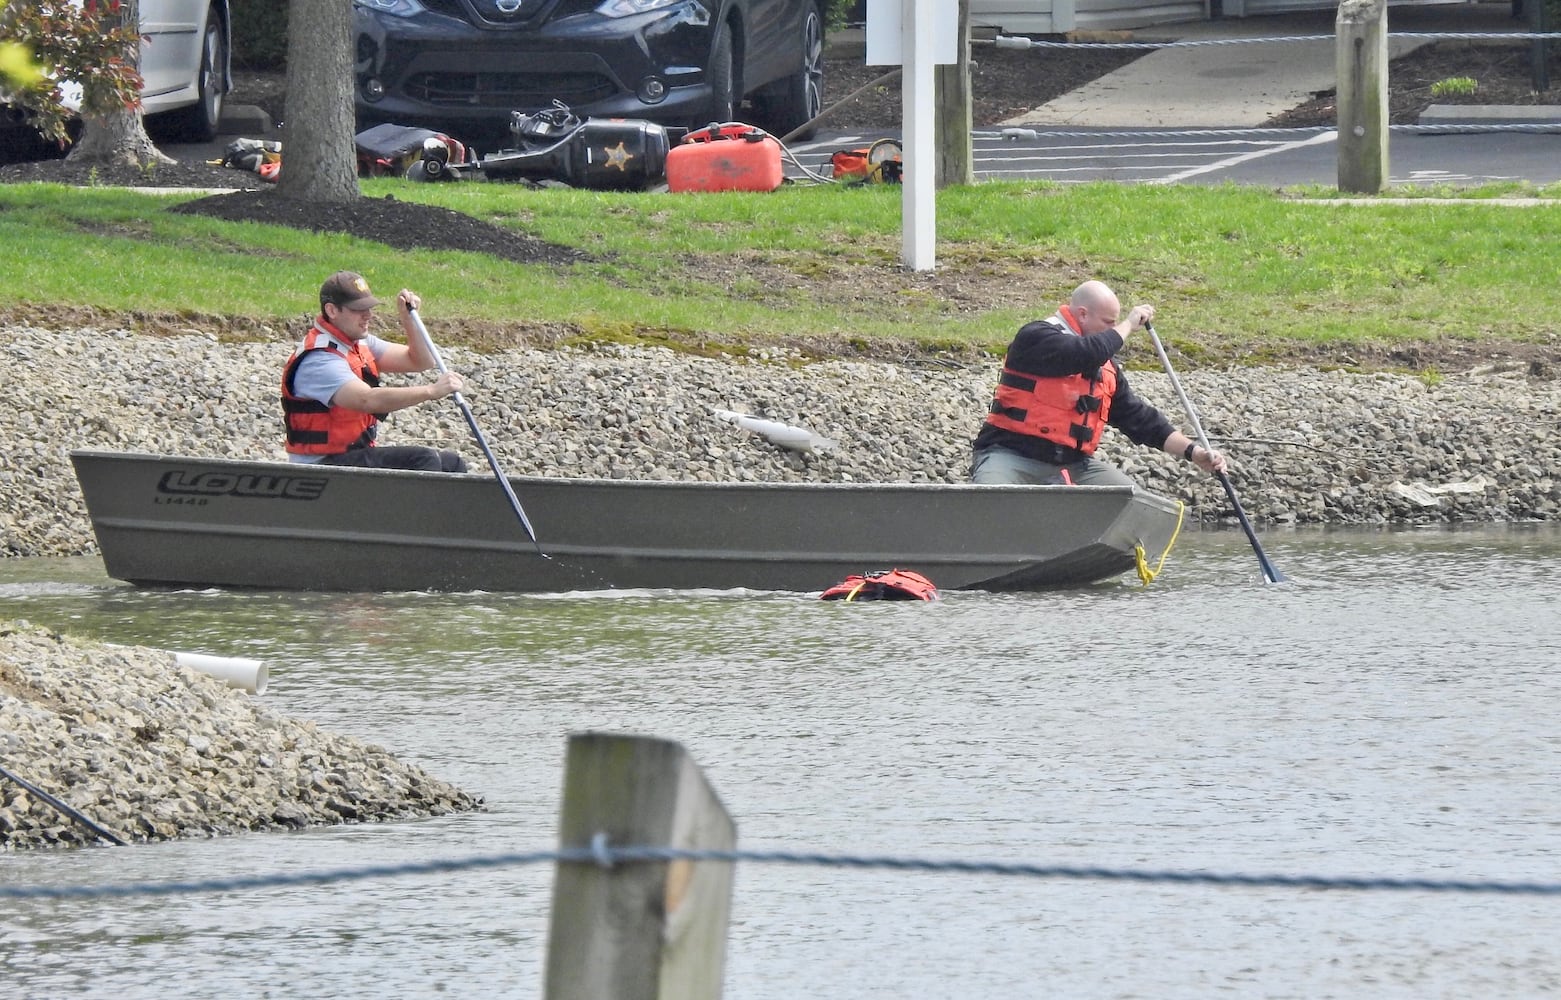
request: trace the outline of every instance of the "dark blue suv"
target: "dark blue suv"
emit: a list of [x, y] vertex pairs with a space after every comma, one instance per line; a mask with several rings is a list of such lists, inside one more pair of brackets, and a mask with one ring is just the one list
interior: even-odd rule
[[354, 0], [356, 114], [360, 128], [387, 122], [433, 128], [460, 138], [492, 139], [507, 133], [512, 112], [534, 113], [560, 100], [581, 117], [639, 118], [671, 126], [699, 127], [714, 121], [742, 120], [783, 136], [821, 111], [824, 33], [821, 0]]

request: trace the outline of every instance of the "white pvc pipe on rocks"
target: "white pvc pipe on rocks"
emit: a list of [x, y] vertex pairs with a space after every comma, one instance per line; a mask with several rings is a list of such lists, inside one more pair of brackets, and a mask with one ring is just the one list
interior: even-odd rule
[[226, 682], [230, 686], [258, 695], [264, 693], [268, 684], [268, 670], [263, 661], [236, 657], [223, 657], [207, 654], [172, 651], [176, 663]]
[[[208, 654], [172, 651], [166, 651], [175, 658], [176, 665], [186, 667], [223, 681], [232, 687], [257, 695], [264, 693], [268, 685], [268, 669], [262, 661], [236, 657], [224, 657]], [[124, 649], [130, 648], [117, 644], [106, 644], [109, 648]]]

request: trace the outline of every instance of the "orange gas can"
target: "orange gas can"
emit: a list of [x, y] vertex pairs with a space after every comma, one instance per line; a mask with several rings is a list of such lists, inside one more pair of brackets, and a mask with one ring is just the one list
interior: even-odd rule
[[696, 191], [772, 191], [782, 184], [781, 145], [773, 136], [751, 125], [733, 122], [692, 131], [667, 153], [665, 169], [669, 191], [673, 192]]

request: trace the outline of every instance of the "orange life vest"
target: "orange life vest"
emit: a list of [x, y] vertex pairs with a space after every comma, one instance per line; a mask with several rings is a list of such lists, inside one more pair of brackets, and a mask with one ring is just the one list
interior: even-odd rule
[[[1004, 430], [1037, 437], [1088, 455], [1094, 454], [1106, 423], [1118, 379], [1115, 365], [1109, 360], [1090, 373], [1059, 377], [1038, 377], [1006, 367], [1002, 370], [986, 420], [988, 424]], [[1078, 334], [1078, 328], [1070, 309], [1065, 306], [1046, 321]]]
[[314, 399], [297, 396], [293, 391], [293, 383], [298, 365], [308, 352], [318, 350], [328, 351], [345, 359], [356, 376], [371, 387], [378, 386], [380, 382], [376, 360], [362, 341], [353, 342], [322, 317], [317, 319], [313, 327], [287, 362], [282, 376], [281, 397], [286, 433], [286, 451], [295, 454], [325, 455], [342, 453], [351, 449], [374, 446], [378, 420], [384, 415], [360, 412], [339, 406], [329, 406]]

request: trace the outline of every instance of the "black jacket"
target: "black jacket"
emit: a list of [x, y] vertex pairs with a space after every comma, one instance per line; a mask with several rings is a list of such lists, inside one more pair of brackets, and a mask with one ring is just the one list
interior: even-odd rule
[[[1028, 323], [1020, 329], [1006, 352], [1005, 367], [1037, 378], [1064, 377], [1090, 372], [1106, 363], [1116, 367], [1118, 383], [1106, 422], [1138, 444], [1159, 449], [1175, 428], [1159, 410], [1133, 392], [1122, 369], [1112, 357], [1123, 347], [1123, 337], [1112, 328], [1097, 334], [1079, 335], [1053, 322], [1042, 320]], [[1064, 465], [1082, 458], [1082, 453], [1058, 454], [1058, 446], [1035, 437], [984, 424], [972, 445], [977, 451], [997, 444], [1033, 459]]]

